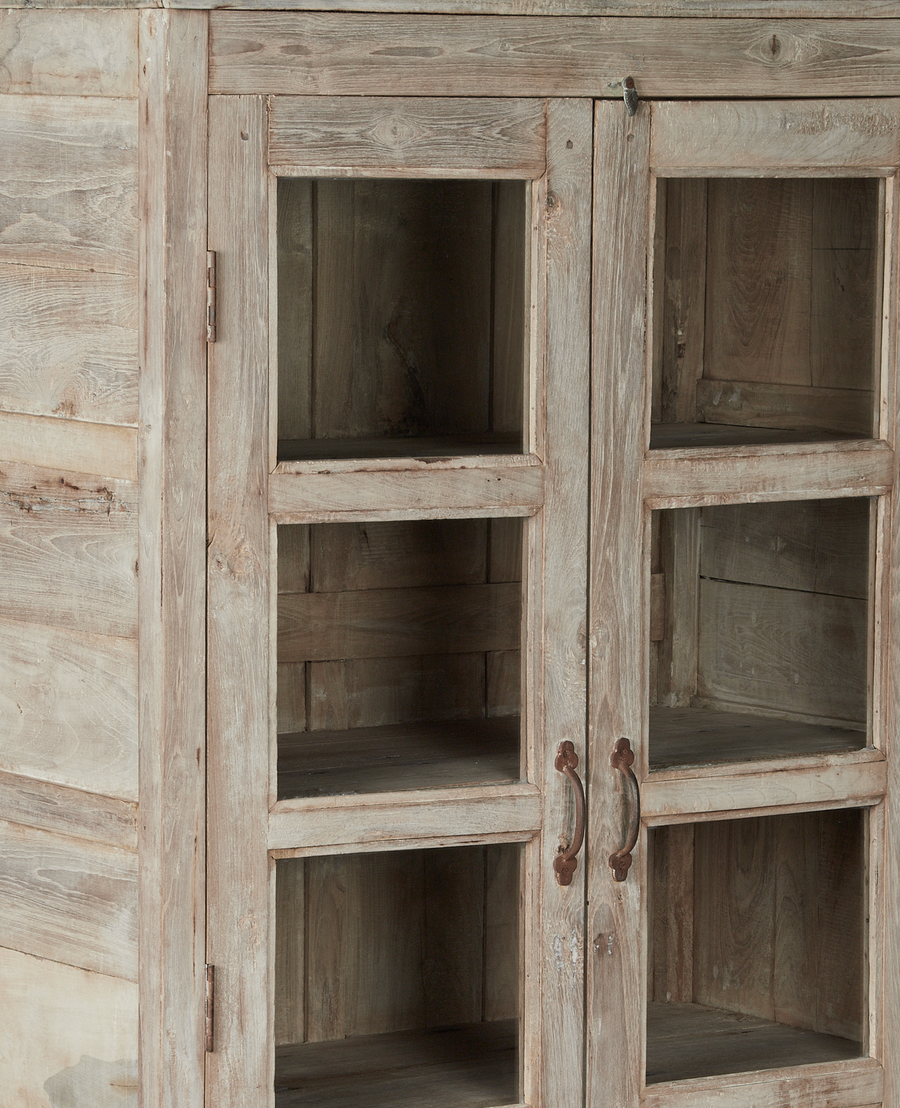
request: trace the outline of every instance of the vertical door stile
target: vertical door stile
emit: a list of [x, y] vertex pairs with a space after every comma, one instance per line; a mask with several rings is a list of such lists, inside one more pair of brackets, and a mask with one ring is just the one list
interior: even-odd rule
[[591, 697], [589, 720], [592, 763], [589, 778], [589, 845], [587, 960], [587, 1103], [596, 1106], [638, 1104], [643, 1064], [644, 952], [642, 893], [646, 879], [646, 834], [638, 840], [633, 867], [624, 882], [614, 881], [608, 857], [624, 843], [629, 812], [621, 774], [609, 764], [614, 745], [622, 737], [628, 739], [642, 765], [644, 677], [642, 569], [643, 520], [641, 470], [644, 451], [644, 360], [649, 170], [650, 106], [642, 103], [631, 119], [621, 103], [599, 102], [595, 113], [591, 488], [590, 667]]
[[219, 316], [217, 342], [209, 347], [209, 517], [208, 584], [209, 630], [208, 755], [209, 869], [208, 961], [216, 965], [217, 1008], [214, 1052], [208, 1055], [207, 1103], [223, 1108], [265, 1108], [273, 1096], [270, 984], [272, 964], [267, 837], [269, 754], [269, 650], [267, 472], [268, 414], [268, 281], [266, 135], [266, 103], [263, 97], [211, 97], [210, 102], [209, 247], [217, 252]]
[[541, 930], [542, 1095], [530, 1101], [547, 1107], [583, 1103], [584, 911], [586, 860], [582, 851], [570, 886], [558, 885], [552, 863], [562, 840], [568, 845], [576, 825], [572, 786], [553, 766], [558, 745], [566, 739], [574, 742], [582, 780], [587, 770], [586, 716], [587, 515], [590, 316], [590, 267], [592, 102], [586, 100], [549, 101], [546, 193], [543, 198], [546, 257], [546, 403], [547, 469], [543, 563], [544, 580], [543, 669], [544, 743], [542, 773], [545, 801], [541, 875], [543, 912]]

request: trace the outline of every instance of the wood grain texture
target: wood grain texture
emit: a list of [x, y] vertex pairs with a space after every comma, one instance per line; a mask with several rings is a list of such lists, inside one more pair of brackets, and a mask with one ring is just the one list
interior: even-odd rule
[[138, 13], [133, 11], [60, 10], [25, 10], [5, 9], [0, 17], [0, 93], [60, 96], [82, 96], [138, 98]]
[[129, 800], [138, 800], [138, 667], [137, 642], [134, 638], [114, 637], [0, 618], [0, 770]]
[[57, 1105], [74, 1105], [83, 1097], [95, 1108], [130, 1108], [137, 1100], [139, 1035], [137, 986], [131, 982], [9, 950], [0, 950], [0, 991], [4, 999], [5, 1021], [17, 1033], [5, 1036], [0, 1084], [0, 1103], [31, 1108], [53, 1108]]
[[[845, 103], [814, 104], [795, 101], [708, 103], [663, 102], [654, 106], [654, 121], [650, 164], [657, 170], [717, 169], [731, 172], [837, 167], [845, 169], [887, 169], [897, 163], [900, 152], [898, 125], [900, 106], [894, 101], [860, 99]], [[781, 28], [773, 27], [777, 42]]]
[[387, 87], [400, 96], [606, 96], [620, 99], [623, 74], [635, 73], [635, 44], [640, 43], [640, 68], [635, 77], [641, 97], [696, 97], [833, 96], [857, 94], [864, 74], [869, 96], [894, 95], [900, 59], [900, 36], [894, 26], [877, 20], [805, 20], [777, 23], [763, 19], [715, 20], [541, 18], [537, 15], [518, 26], [501, 17], [309, 13], [299, 18], [291, 13], [211, 12], [211, 93], [255, 92], [312, 95], [382, 95]]
[[[505, 15], [509, 16], [622, 14], [627, 15], [682, 17], [752, 17], [796, 19], [815, 17], [854, 18], [893, 18], [898, 14], [896, 0], [856, 0], [843, 6], [836, 0], [702, 0], [620, 0], [601, 9], [583, 0], [451, 0], [334, 0], [329, 10], [366, 12]], [[257, 9], [318, 10], [315, 0], [253, 0], [252, 6]], [[188, 0], [175, 0], [173, 7], [185, 6]], [[203, 0], [198, 6], [213, 7], [212, 0]]]
[[134, 852], [137, 848], [137, 804], [12, 773], [0, 772], [0, 809], [11, 823], [57, 833], [74, 839], [83, 839]]
[[74, 471], [83, 474], [97, 474], [107, 478], [129, 481], [137, 481], [138, 432], [136, 428], [85, 422], [67, 419], [0, 412], [0, 454], [4, 461], [31, 467], [41, 466], [49, 469]]
[[205, 956], [205, 749], [206, 349], [205, 338], [207, 121], [206, 116], [206, 19], [198, 13], [145, 13], [141, 16], [141, 383], [140, 387], [141, 457], [140, 803], [141, 807], [141, 1102], [164, 1108], [200, 1105], [203, 1101]]
[[0, 391], [4, 410], [106, 423], [133, 425], [137, 423], [138, 366], [138, 302], [136, 278], [118, 274], [82, 272], [0, 263], [0, 300], [4, 321], [1, 327]]
[[133, 638], [137, 631], [137, 578], [138, 532], [134, 485], [34, 469], [30, 488], [23, 487], [23, 469], [15, 467], [14, 487], [0, 495], [0, 560], [4, 568], [0, 580], [0, 617], [105, 636]]
[[[782, 428], [800, 432], [819, 431], [821, 438], [828, 434], [867, 437], [872, 426], [874, 410], [874, 394], [867, 389], [835, 388], [767, 382], [762, 384], [744, 380], [710, 379], [697, 381], [695, 409], [697, 419], [705, 423], [764, 428]], [[863, 344], [863, 356], [854, 360], [854, 373], [845, 375], [848, 381], [855, 379], [865, 385], [870, 378], [865, 348], [872, 343], [870, 333]], [[846, 344], [846, 337], [842, 336], [841, 345]]]
[[483, 178], [502, 176], [527, 179], [542, 176], [545, 160], [545, 112], [542, 100], [454, 100], [449, 98], [408, 100], [373, 97], [355, 103], [342, 98], [276, 97], [270, 116], [269, 164], [282, 165], [360, 170], [386, 169], [395, 177], [413, 169], [427, 176], [467, 174]]
[[89, 970], [135, 981], [138, 973], [137, 940], [137, 854], [0, 821], [0, 889], [5, 907], [0, 928], [0, 945]]
[[[644, 625], [643, 564], [638, 554], [645, 540], [645, 523], [641, 492], [645, 399], [644, 395], [646, 270], [649, 200], [650, 110], [643, 108], [630, 120], [621, 104], [598, 103], [595, 110], [594, 239], [606, 245], [594, 254], [593, 277], [591, 544], [590, 679], [594, 695], [589, 717], [593, 757], [589, 781], [589, 905], [586, 937], [593, 946], [587, 962], [588, 1031], [593, 1040], [588, 1056], [587, 1093], [590, 1103], [631, 1103], [639, 1100], [645, 991], [642, 891], [647, 875], [643, 840], [637, 846], [634, 865], [626, 883], [614, 882], [608, 863], [609, 854], [623, 844], [626, 814], [620, 774], [611, 768], [608, 758], [620, 736], [628, 736], [636, 749], [638, 768], [646, 758], [639, 741], [643, 733], [645, 644]], [[611, 1010], [621, 1013], [617, 1036], [600, 1034]]]
[[0, 95], [0, 141], [7, 150], [0, 189], [0, 258], [5, 262], [59, 268], [113, 272], [136, 276], [138, 245], [137, 149], [138, 111], [136, 100], [8, 95]]

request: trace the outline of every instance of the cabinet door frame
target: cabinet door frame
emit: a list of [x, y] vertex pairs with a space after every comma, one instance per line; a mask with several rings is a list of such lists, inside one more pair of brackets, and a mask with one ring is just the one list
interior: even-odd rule
[[[210, 97], [209, 247], [217, 253], [218, 334], [209, 356], [209, 426], [208, 961], [217, 967], [215, 1045], [207, 1060], [207, 1102], [221, 1108], [260, 1108], [274, 1104], [274, 859], [306, 854], [492, 841], [525, 843], [522, 1055], [524, 1095], [530, 1105], [580, 1104], [583, 1097], [583, 982], [585, 863], [567, 888], [558, 886], [551, 862], [575, 824], [571, 785], [552, 765], [558, 743], [574, 740], [584, 769], [585, 749], [590, 197], [592, 104], [588, 100], [536, 102], [524, 114], [538, 125], [525, 139], [525, 157], [492, 120], [498, 115], [515, 123], [520, 102], [361, 100], [228, 95]], [[468, 478], [486, 463], [456, 460], [444, 469], [448, 493], [438, 509], [417, 507], [408, 466], [368, 464], [369, 494], [399, 487], [399, 501], [334, 507], [360, 473], [300, 473], [277, 464], [269, 395], [273, 342], [274, 196], [278, 175], [526, 177], [532, 178], [532, 363], [524, 469], [540, 473], [539, 494], [513, 491], [507, 507], [483, 507], [477, 483]], [[274, 771], [275, 597], [273, 534], [276, 523], [342, 519], [432, 518], [492, 514], [520, 515], [527, 521], [527, 667], [534, 676], [528, 696], [527, 780], [508, 787], [456, 789], [457, 809], [444, 815], [423, 791], [398, 795], [398, 830], [379, 844], [334, 839], [335, 815], [348, 813], [342, 797], [305, 820], [308, 804], [276, 801]], [[427, 830], [413, 831], [413, 820], [437, 812]], [[442, 112], [452, 137], [442, 143]]]

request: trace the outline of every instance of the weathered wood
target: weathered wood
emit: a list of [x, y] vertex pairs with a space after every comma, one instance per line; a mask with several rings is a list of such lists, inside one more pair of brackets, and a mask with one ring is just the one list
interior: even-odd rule
[[309, 179], [280, 178], [277, 184], [276, 201], [277, 245], [274, 317], [276, 332], [270, 339], [270, 350], [274, 339], [277, 385], [275, 389], [277, 404], [277, 440], [309, 440], [312, 434], [313, 290], [315, 267], [314, 197], [316, 185]]
[[416, 170], [416, 176], [469, 175], [480, 179], [506, 176], [521, 179], [541, 177], [545, 167], [545, 106], [541, 100], [454, 100], [450, 98], [405, 100], [394, 97], [371, 96], [363, 100], [276, 96], [270, 110], [268, 164], [326, 168], [331, 173], [383, 170], [395, 178]]
[[[648, 868], [652, 885], [648, 890], [652, 910], [649, 914], [650, 928], [648, 958], [648, 1001], [689, 1002], [693, 997], [694, 859], [694, 826], [690, 824], [656, 828], [648, 838], [650, 861]], [[652, 1051], [657, 1043], [650, 1041], [647, 1050]]]
[[11, 823], [53, 832], [75, 839], [83, 839], [134, 852], [137, 848], [137, 807], [135, 803], [27, 777], [14, 773], [0, 772], [0, 810]]
[[514, 649], [520, 645], [521, 587], [514, 584], [497, 584], [414, 589], [385, 589], [350, 592], [296, 594], [281, 597], [279, 609], [278, 657], [281, 662], [396, 656], [404, 654], [435, 654]]
[[135, 981], [138, 973], [137, 854], [0, 821], [0, 889], [5, 907], [0, 922], [0, 945], [93, 971]]
[[520, 974], [521, 922], [522, 851], [519, 846], [508, 845], [486, 849], [484, 956], [484, 1021], [490, 1021], [518, 1018], [521, 1002]]
[[[834, 167], [844, 172], [851, 169], [880, 169], [886, 172], [900, 160], [899, 107], [896, 101], [858, 99], [843, 103], [816, 103], [774, 101], [701, 103], [662, 102], [653, 106], [653, 134], [651, 144], [651, 165], [658, 170], [726, 171], [736, 176], [755, 171], [820, 169]], [[777, 43], [781, 28], [773, 25]], [[804, 91], [803, 95], [823, 95]]]
[[699, 506], [706, 504], [810, 499], [835, 496], [873, 496], [885, 493], [893, 486], [893, 452], [884, 444], [829, 443], [793, 446], [743, 446], [729, 450], [695, 450], [652, 451], [645, 459], [643, 491], [648, 505], [653, 508]]
[[540, 465], [540, 459], [535, 455], [513, 454], [521, 446], [519, 434], [499, 431], [422, 436], [386, 435], [325, 439], [283, 440], [278, 443], [278, 473], [343, 473], [376, 468], [395, 470], [428, 468], [447, 469], [468, 467], [487, 468], [503, 465]]
[[184, 1108], [203, 1103], [205, 955], [205, 728], [206, 366], [205, 321], [207, 177], [206, 18], [200, 13], [145, 11], [141, 18], [141, 384], [141, 625], [140, 634], [141, 976], [141, 1102], [164, 1108]]
[[622, 100], [621, 78], [635, 71], [635, 44], [640, 44], [640, 70], [635, 80], [641, 97], [820, 97], [858, 94], [862, 66], [868, 96], [894, 95], [900, 62], [900, 34], [893, 24], [863, 19], [814, 20], [778, 23], [763, 19], [725, 20], [532, 17], [518, 25], [506, 18], [426, 15], [304, 14], [215, 11], [211, 15], [211, 93], [255, 92], [312, 95], [382, 95], [388, 81], [395, 96], [604, 96]]
[[4, 322], [0, 330], [0, 388], [4, 410], [36, 415], [52, 415], [101, 423], [136, 424], [138, 383], [138, 302], [136, 278], [116, 274], [71, 271], [21, 265], [0, 264], [0, 303]]
[[85, 96], [136, 98], [138, 94], [138, 13], [133, 11], [100, 11], [83, 8], [77, 11], [53, 10], [17, 10], [8, 7], [0, 15], [0, 56], [3, 62], [0, 72], [0, 93], [61, 96]]
[[67, 470], [85, 474], [98, 474], [107, 478], [129, 481], [137, 481], [138, 432], [136, 428], [14, 413], [0, 412], [0, 455], [4, 461], [59, 470]]
[[372, 472], [304, 474], [300, 482], [292, 473], [274, 473], [269, 480], [269, 510], [278, 522], [341, 520], [354, 512], [360, 519], [373, 520], [432, 518], [438, 511], [442, 517], [521, 515], [533, 514], [544, 500], [545, 467], [532, 465], [466, 469], [452, 468], [440, 469], [423, 465], [398, 471], [390, 469]]
[[0, 986], [7, 1029], [0, 1080], [0, 1102], [10, 1105], [73, 1106], [86, 1100], [94, 1108], [117, 1108], [136, 1102], [138, 1079], [138, 991], [134, 983], [9, 950], [0, 950]]
[[306, 1036], [306, 861], [302, 859], [281, 859], [276, 866], [275, 932], [275, 1022], [274, 1031], [276, 1048], [283, 1044], [305, 1042]]
[[0, 141], [6, 151], [0, 195], [0, 260], [44, 267], [113, 272], [137, 276], [138, 232], [137, 164], [138, 106], [135, 100], [0, 95]]
[[664, 513], [659, 522], [661, 561], [666, 584], [664, 617], [665, 633], [661, 638], [657, 684], [657, 702], [664, 707], [687, 706], [697, 690], [697, 657], [699, 638], [698, 573], [700, 554], [700, 514], [693, 508]]
[[[814, 17], [859, 18], [892, 18], [898, 15], [896, 0], [854, 0], [843, 6], [836, 0], [704, 0], [702, 4], [694, 0], [618, 0], [613, 4], [604, 5], [602, 12], [610, 14], [679, 17], [754, 17], [794, 19]], [[485, 0], [336, 0], [331, 10], [421, 14], [425, 12], [443, 14], [526, 16], [545, 15], [574, 15], [597, 16], [601, 9], [585, 0]], [[244, 7], [296, 10], [316, 10], [316, 0], [248, 0]], [[198, 7], [214, 7], [212, 0], [199, 0]], [[187, 6], [187, 0], [174, 0], [173, 7]]]
[[127, 800], [138, 799], [138, 644], [134, 638], [112, 637], [0, 618], [0, 770]]
[[[802, 385], [720, 379], [697, 381], [695, 407], [697, 419], [703, 422], [749, 427], [780, 428], [802, 432], [819, 431], [821, 438], [828, 434], [867, 437], [872, 426], [874, 410], [874, 394], [866, 389], [844, 388], [835, 389]], [[864, 354], [856, 363], [856, 378], [864, 382], [871, 380], [869, 364]]]

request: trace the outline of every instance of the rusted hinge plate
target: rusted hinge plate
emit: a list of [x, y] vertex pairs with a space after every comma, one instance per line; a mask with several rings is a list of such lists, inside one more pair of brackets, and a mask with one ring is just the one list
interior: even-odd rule
[[207, 251], [207, 342], [212, 343], [216, 342], [216, 251]]
[[205, 1051], [211, 1053], [214, 1049], [214, 1018], [215, 996], [215, 966], [207, 963], [206, 968], [205, 1020]]

